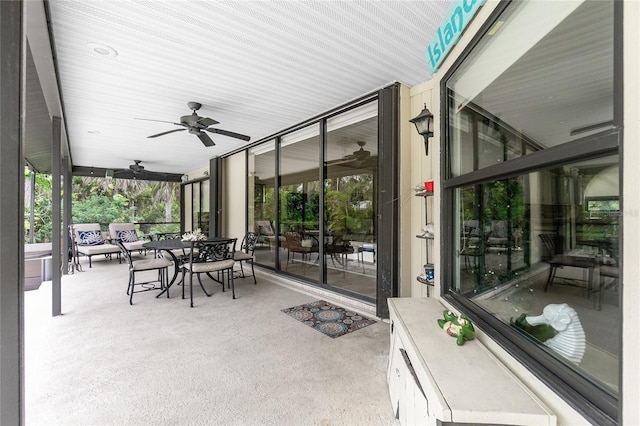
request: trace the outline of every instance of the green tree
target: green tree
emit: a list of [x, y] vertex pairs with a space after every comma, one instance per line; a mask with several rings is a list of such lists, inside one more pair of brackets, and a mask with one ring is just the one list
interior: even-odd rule
[[[151, 222], [160, 224], [148, 226], [143, 232], [175, 232], [179, 230], [175, 224], [162, 225], [166, 222], [179, 221], [180, 213], [179, 192], [180, 184], [172, 182], [158, 182], [97, 177], [75, 177], [72, 181], [72, 223], [101, 223], [105, 230], [108, 223], [117, 222]], [[52, 184], [50, 175], [36, 174], [34, 215], [35, 221], [34, 229], [30, 230], [30, 182], [31, 172], [25, 167], [25, 237], [28, 242], [29, 233], [33, 232], [35, 242], [49, 241], [51, 236], [52, 197], [51, 192]]]
[[29, 238], [32, 233], [36, 243], [50, 241], [52, 230], [51, 222], [52, 212], [52, 199], [51, 195], [52, 187], [52, 180], [50, 175], [39, 174], [35, 173], [34, 209], [33, 207], [34, 221], [34, 229], [30, 229], [30, 217], [31, 211], [30, 207], [31, 189], [30, 182], [32, 171], [25, 167], [25, 213], [24, 217], [25, 225], [25, 242], [29, 242]]

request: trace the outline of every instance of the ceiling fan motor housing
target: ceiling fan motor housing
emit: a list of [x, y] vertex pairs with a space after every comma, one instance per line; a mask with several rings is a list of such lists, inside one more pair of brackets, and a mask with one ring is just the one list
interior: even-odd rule
[[202, 104], [197, 102], [191, 101], [187, 103], [189, 104], [188, 105], [189, 109], [193, 110], [194, 112], [200, 109], [202, 105], [200, 105]]

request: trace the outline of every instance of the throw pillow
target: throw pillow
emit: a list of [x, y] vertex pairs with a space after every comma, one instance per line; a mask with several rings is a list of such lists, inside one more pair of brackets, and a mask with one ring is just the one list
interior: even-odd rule
[[121, 240], [121, 241], [126, 243], [130, 242], [134, 242], [138, 241], [138, 237], [136, 231], [134, 230], [125, 230], [121, 231], [116, 231], [116, 238]]
[[79, 240], [77, 245], [84, 246], [88, 246], [103, 245], [104, 243], [101, 232], [100, 230], [94, 230], [90, 231], [77, 231]]

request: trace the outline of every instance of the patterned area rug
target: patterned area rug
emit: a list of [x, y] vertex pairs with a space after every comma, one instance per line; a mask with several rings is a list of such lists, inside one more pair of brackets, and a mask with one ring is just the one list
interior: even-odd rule
[[332, 338], [338, 337], [355, 331], [375, 323], [376, 321], [366, 318], [355, 312], [347, 310], [341, 307], [333, 305], [323, 300], [319, 300], [311, 303], [284, 309], [281, 311]]

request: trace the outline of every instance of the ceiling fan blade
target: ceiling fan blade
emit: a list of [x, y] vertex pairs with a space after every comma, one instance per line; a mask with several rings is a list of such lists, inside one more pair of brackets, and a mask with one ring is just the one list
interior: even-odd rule
[[209, 127], [207, 126], [218, 124], [219, 122], [213, 119], [206, 117], [202, 117], [196, 122], [205, 127]]
[[164, 135], [180, 131], [182, 131], [186, 130], [186, 128], [182, 128], [180, 129], [176, 129], [168, 131], [167, 131], [146, 137], [149, 138], [153, 138]]
[[204, 145], [208, 147], [214, 146], [215, 144], [211, 138], [205, 133], [201, 132], [200, 131], [197, 135]]
[[133, 118], [136, 120], [146, 121], [159, 122], [168, 123], [177, 124], [172, 121], [160, 120], [151, 119], [141, 118]]
[[246, 141], [250, 141], [250, 137], [245, 135], [224, 130], [215, 128], [211, 128], [211, 129], [207, 128], [209, 129], [202, 129], [209, 132], [231, 137], [239, 139]]
[[354, 160], [354, 158], [339, 158], [341, 159], [330, 160], [325, 162], [326, 165], [329, 166], [343, 164], [348, 163]]
[[587, 132], [606, 127], [613, 126], [614, 122], [612, 121], [607, 121], [605, 122], [597, 123], [577, 128], [571, 129], [570, 132], [570, 136], [575, 136], [575, 135]]

